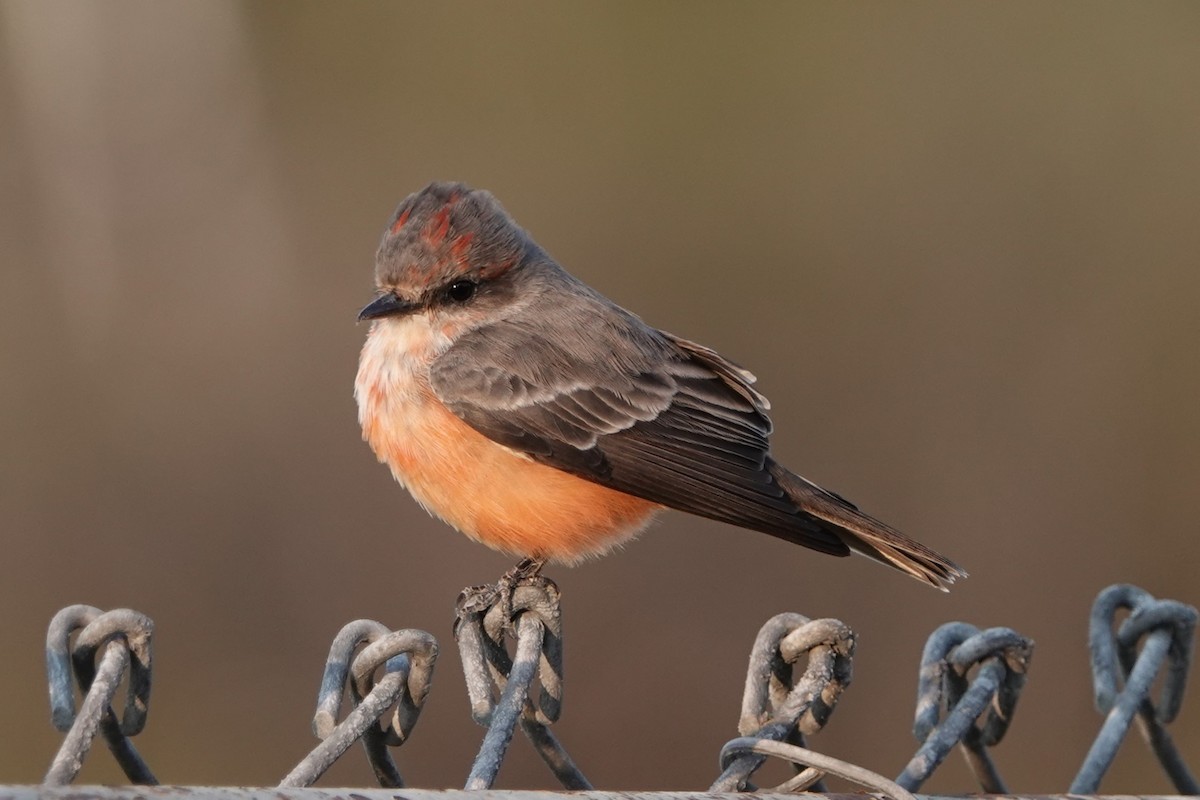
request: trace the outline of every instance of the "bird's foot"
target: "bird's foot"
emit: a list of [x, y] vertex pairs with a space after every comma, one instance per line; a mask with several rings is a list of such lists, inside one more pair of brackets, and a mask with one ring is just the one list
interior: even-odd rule
[[496, 583], [465, 588], [460, 594], [457, 605], [458, 620], [469, 614], [488, 615], [493, 608], [497, 608], [499, 617], [503, 620], [506, 628], [512, 625], [514, 595], [518, 588], [524, 586], [533, 586], [544, 587], [553, 583], [539, 573], [546, 563], [545, 559], [525, 558], [507, 572]]

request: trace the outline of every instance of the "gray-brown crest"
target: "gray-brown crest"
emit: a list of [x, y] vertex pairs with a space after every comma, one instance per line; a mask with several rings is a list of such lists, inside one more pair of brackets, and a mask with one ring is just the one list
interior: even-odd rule
[[404, 199], [393, 215], [376, 255], [376, 282], [379, 289], [395, 290], [411, 298], [459, 277], [472, 277], [478, 280], [493, 278], [516, 265], [524, 257], [530, 240], [489, 192], [471, 189], [461, 183], [436, 183]]

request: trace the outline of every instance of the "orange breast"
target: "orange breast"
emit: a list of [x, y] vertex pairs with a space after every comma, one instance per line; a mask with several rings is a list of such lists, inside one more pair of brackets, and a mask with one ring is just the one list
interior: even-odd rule
[[486, 438], [453, 415], [433, 395], [419, 369], [387, 373], [388, 380], [372, 379], [368, 351], [364, 350], [358, 390], [364, 437], [397, 478], [425, 508], [470, 537], [496, 549], [521, 556], [540, 557], [569, 563], [604, 553], [635, 535], [662, 506], [585, 480], [535, 462]]

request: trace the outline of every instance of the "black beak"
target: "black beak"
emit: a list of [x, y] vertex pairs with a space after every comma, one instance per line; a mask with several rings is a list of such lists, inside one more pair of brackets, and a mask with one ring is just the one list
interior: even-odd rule
[[389, 292], [378, 297], [359, 312], [357, 319], [363, 321], [392, 316], [402, 315], [418, 309], [418, 304], [408, 302], [401, 299], [396, 295]]

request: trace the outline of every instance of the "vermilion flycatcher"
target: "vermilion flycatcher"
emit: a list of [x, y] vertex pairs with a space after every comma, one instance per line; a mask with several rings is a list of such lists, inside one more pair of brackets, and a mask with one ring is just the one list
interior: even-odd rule
[[942, 589], [966, 573], [948, 559], [862, 512], [843, 498], [783, 468], [769, 454], [768, 401], [753, 388], [754, 376], [708, 348], [650, 327], [564, 271], [509, 216], [489, 193], [457, 184], [435, 183], [402, 201], [386, 231], [375, 260], [378, 297], [361, 311], [359, 320], [373, 320], [362, 354], [355, 389], [365, 441], [422, 506], [471, 538], [502, 551], [533, 559], [535, 571], [546, 559], [570, 563], [606, 552], [637, 534], [660, 509], [672, 508], [759, 531], [839, 557], [855, 551]]

